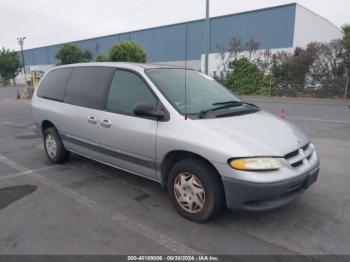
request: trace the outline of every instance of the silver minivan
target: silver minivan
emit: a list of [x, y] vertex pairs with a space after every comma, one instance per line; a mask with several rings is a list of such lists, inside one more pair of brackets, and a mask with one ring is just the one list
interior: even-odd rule
[[292, 124], [269, 113], [265, 112], [255, 105], [244, 101], [209, 77], [196, 71], [173, 66], [126, 63], [88, 63], [54, 67], [44, 76], [33, 96], [32, 105], [33, 118], [38, 131], [42, 135], [47, 156], [52, 163], [64, 163], [72, 152], [158, 182], [168, 190], [170, 197], [179, 213], [189, 219], [199, 222], [206, 221], [224, 208], [258, 211], [270, 210], [284, 205], [293, 200], [316, 181], [319, 171], [319, 159], [314, 146], [306, 135]]

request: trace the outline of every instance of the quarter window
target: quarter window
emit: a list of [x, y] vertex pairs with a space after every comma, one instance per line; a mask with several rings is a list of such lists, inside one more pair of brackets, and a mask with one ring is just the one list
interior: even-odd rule
[[106, 109], [108, 110], [130, 114], [133, 114], [133, 110], [138, 103], [147, 103], [152, 105], [156, 108], [156, 99], [149, 89], [145, 83], [139, 76], [134, 73], [127, 71], [121, 70], [117, 70], [114, 75], [110, 86], [106, 105]]
[[89, 108], [100, 109], [105, 90], [110, 82], [115, 68], [109, 67], [88, 66], [84, 67], [78, 67], [74, 68], [68, 83], [67, 88], [65, 95], [64, 102], [75, 105]]
[[61, 69], [55, 69], [49, 72], [42, 80], [38, 89], [38, 93], [36, 94], [40, 97], [59, 101], [63, 101], [65, 91], [67, 82], [72, 70], [72, 68], [63, 68]]

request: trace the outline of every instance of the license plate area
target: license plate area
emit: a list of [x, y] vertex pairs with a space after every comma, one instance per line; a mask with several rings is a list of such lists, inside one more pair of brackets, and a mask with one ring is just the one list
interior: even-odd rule
[[303, 185], [303, 187], [307, 189], [314, 183], [315, 183], [318, 177], [319, 169], [315, 170], [317, 171], [314, 171], [308, 175], [308, 176]]

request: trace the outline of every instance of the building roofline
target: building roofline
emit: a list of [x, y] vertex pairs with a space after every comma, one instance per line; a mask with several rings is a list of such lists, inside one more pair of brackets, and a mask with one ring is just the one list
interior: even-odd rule
[[298, 6], [305, 9], [310, 12], [317, 16], [326, 21], [332, 25], [340, 31], [342, 32], [342, 29], [336, 25], [328, 19], [320, 15], [314, 11], [309, 8], [302, 5], [298, 3], [296, 3], [296, 6]]
[[[48, 45], [35, 47], [27, 49], [24, 49], [24, 51], [29, 51], [42, 48], [48, 47], [52, 47], [71, 43], [74, 43], [102, 38], [103, 37], [107, 37], [133, 33], [151, 30], [157, 29], [174, 26], [183, 25], [196, 22], [204, 21], [204, 17], [203, 19], [188, 20], [188, 21], [169, 24], [153, 27], [123, 32], [116, 33], [112, 34], [97, 36], [89, 38], [71, 41]], [[223, 15], [212, 17], [210, 17], [211, 20], [226, 17], [244, 14], [258, 12], [268, 10], [281, 8], [289, 6], [294, 6], [299, 5], [295, 2], [291, 2], [293, 3], [290, 3], [279, 5], [262, 8], [251, 10], [244, 11], [230, 14]]]

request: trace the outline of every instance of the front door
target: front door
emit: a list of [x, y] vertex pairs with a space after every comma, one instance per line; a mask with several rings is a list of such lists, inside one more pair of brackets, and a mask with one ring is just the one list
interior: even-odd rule
[[106, 111], [100, 121], [100, 148], [104, 162], [111, 164], [120, 168], [152, 179], [156, 179], [156, 167], [155, 162], [156, 154], [155, 150], [157, 121], [153, 119], [145, 118], [136, 116], [133, 112], [135, 105], [139, 103], [148, 103], [156, 106], [157, 100], [143, 79], [138, 75], [130, 71], [122, 70], [116, 70], [109, 88], [105, 107]]

